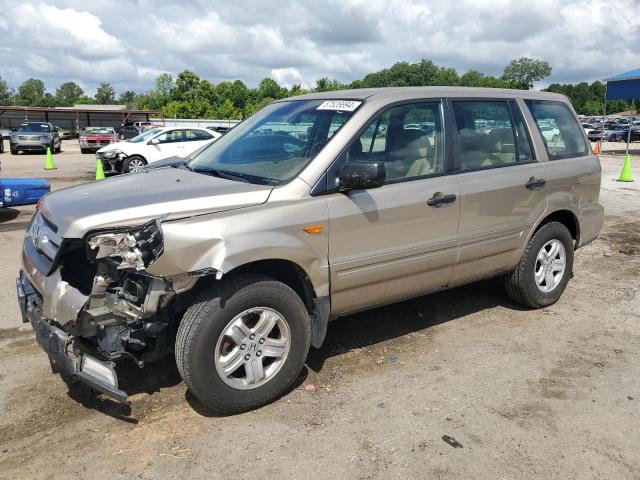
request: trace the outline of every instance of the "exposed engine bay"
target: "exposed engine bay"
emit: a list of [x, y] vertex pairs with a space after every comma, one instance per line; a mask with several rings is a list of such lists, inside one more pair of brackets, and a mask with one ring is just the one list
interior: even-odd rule
[[70, 322], [65, 330], [103, 358], [109, 360], [129, 358], [140, 366], [145, 359], [162, 355], [169, 346], [168, 336], [173, 332], [166, 332], [169, 322], [170, 314], [167, 307], [175, 294], [170, 281], [147, 274], [144, 270], [163, 253], [163, 238], [159, 220], [155, 220], [138, 228], [103, 232], [89, 236], [84, 250], [86, 263], [79, 268], [74, 264], [68, 264], [75, 256], [79, 262], [80, 252], [73, 252], [73, 248], [63, 253], [60, 264], [62, 279], [88, 297], [75, 322]]

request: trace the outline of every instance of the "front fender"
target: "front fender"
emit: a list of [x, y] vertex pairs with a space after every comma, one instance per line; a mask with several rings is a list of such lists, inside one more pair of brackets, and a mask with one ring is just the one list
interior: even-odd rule
[[[297, 264], [309, 277], [317, 296], [329, 295], [328, 238], [328, 227], [326, 202], [325, 198], [309, 198], [292, 202], [280, 202], [168, 222], [162, 224], [165, 245], [163, 255], [147, 269], [150, 274], [160, 276], [174, 276], [206, 269], [213, 269], [224, 274], [246, 264], [262, 260], [285, 260]], [[315, 234], [304, 232], [304, 226], [323, 224], [323, 231]]]

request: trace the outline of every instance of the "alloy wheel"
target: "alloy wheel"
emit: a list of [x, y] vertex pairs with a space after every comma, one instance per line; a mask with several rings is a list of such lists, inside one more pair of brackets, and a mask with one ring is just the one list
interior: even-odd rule
[[134, 173], [138, 172], [142, 170], [144, 166], [144, 162], [139, 159], [135, 158], [130, 160], [128, 164], [128, 168], [130, 173]]
[[542, 292], [547, 293], [555, 289], [561, 281], [564, 275], [566, 268], [566, 251], [563, 243], [557, 239], [553, 239], [544, 244], [536, 257], [535, 274], [535, 280], [538, 287]]
[[291, 336], [289, 327], [284, 317], [278, 312], [270, 308], [262, 307], [247, 309], [235, 317], [229, 322], [222, 332], [215, 347], [215, 367], [222, 380], [228, 385], [234, 388], [244, 390], [258, 387], [268, 382], [274, 377], [284, 364], [289, 353], [291, 342]]

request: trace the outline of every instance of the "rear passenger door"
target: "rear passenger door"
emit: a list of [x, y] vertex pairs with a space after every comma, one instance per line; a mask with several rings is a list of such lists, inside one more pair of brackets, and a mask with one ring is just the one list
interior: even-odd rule
[[452, 283], [459, 283], [510, 268], [518, 261], [529, 231], [546, 209], [547, 199], [547, 175], [544, 165], [535, 158], [529, 131], [524, 121], [518, 104], [512, 100], [451, 100], [450, 105], [453, 122], [454, 165], [459, 172], [461, 195], [458, 262], [453, 272]]
[[[542, 142], [549, 161], [545, 162], [549, 187], [549, 211], [566, 210], [572, 211], [578, 219], [582, 219], [582, 212], [592, 208], [597, 208], [601, 179], [601, 168], [599, 158], [590, 151], [584, 132], [569, 104], [561, 101], [527, 99], [525, 102], [535, 123], [541, 131], [546, 125], [553, 124], [558, 129], [558, 138], [556, 142], [548, 142], [542, 134]], [[580, 238], [581, 243], [592, 239], [588, 238]]]
[[336, 178], [344, 162], [385, 162], [387, 177], [386, 184], [379, 188], [331, 194], [328, 199], [330, 224], [329, 247], [329, 259], [331, 274], [332, 312], [341, 313], [422, 293], [432, 289], [448, 285], [456, 258], [459, 205], [459, 179], [445, 165], [443, 117], [441, 101], [426, 101], [392, 107], [376, 116], [329, 171], [329, 178]]

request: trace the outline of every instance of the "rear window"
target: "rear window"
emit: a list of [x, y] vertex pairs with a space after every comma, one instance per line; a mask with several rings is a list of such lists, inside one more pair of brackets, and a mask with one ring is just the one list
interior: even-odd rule
[[528, 106], [541, 134], [550, 160], [554, 160], [585, 156], [589, 153], [588, 145], [584, 137], [584, 131], [567, 105], [562, 102], [529, 99], [525, 101]]

